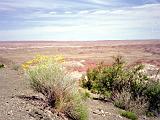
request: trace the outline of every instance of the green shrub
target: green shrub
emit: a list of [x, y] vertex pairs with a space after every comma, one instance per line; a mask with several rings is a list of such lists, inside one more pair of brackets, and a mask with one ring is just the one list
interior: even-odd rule
[[137, 120], [138, 118], [135, 113], [127, 111], [123, 111], [121, 114], [121, 116], [125, 117], [132, 120]]
[[153, 84], [149, 85], [146, 91], [146, 96], [148, 97], [149, 105], [149, 111], [153, 112], [154, 115], [158, 116], [159, 113], [160, 115], [160, 83], [154, 82], [156, 83], [151, 83]]
[[46, 100], [46, 102], [51, 108], [56, 110], [58, 112], [64, 113], [70, 117], [71, 117], [77, 120], [87, 120], [87, 109], [84, 109], [84, 103], [82, 100], [82, 98], [78, 90], [78, 86], [76, 81], [72, 79], [72, 78], [70, 75], [61, 64], [55, 61], [46, 61], [40, 63], [35, 66], [31, 67], [26, 71], [28, 78], [29, 79], [31, 88], [37, 92], [42, 93], [44, 96]]
[[74, 120], [88, 120], [88, 115], [87, 106], [84, 106], [84, 103], [78, 100], [76, 100], [78, 101], [74, 103], [73, 106], [68, 107], [65, 112], [67, 116], [68, 116]]
[[113, 102], [116, 107], [126, 110], [129, 108], [129, 104], [131, 100], [131, 93], [124, 90], [122, 91], [124, 92], [119, 93], [119, 92], [115, 94], [114, 98], [112, 95]]
[[106, 66], [102, 64], [101, 64], [94, 68], [87, 71], [87, 80], [83, 78], [82, 81], [82, 86], [86, 88], [88, 88], [88, 90], [90, 90], [101, 95], [105, 95], [104, 96], [105, 99], [106, 91], [112, 93], [113, 91], [117, 91], [121, 93], [124, 89], [131, 92], [134, 97], [138, 96], [140, 94], [142, 95], [145, 88], [146, 90], [146, 85], [145, 81], [147, 81], [148, 80], [146, 75], [143, 74], [139, 71], [143, 69], [143, 68], [142, 64], [132, 68], [127, 68], [125, 63], [122, 59], [121, 57], [115, 57], [114, 60], [114, 62], [112, 66]]
[[133, 112], [137, 114], [136, 115], [140, 116], [141, 115], [145, 115], [148, 110], [149, 102], [148, 102], [146, 97], [142, 96], [138, 97], [135, 98], [137, 99], [131, 99], [128, 105], [127, 111], [128, 110]]
[[6, 66], [4, 64], [0, 64], [0, 68], [4, 68]]
[[153, 112], [151, 112], [147, 111], [146, 114], [147, 117], [154, 117], [155, 116]]
[[92, 92], [95, 93], [99, 94], [103, 99], [108, 98], [109, 95], [112, 101], [113, 100], [114, 105], [118, 107], [123, 109], [132, 111], [138, 114], [143, 114], [146, 112], [153, 112], [155, 116], [160, 114], [160, 83], [156, 83], [152, 80], [144, 73], [142, 71], [144, 67], [144, 66], [140, 64], [141, 65], [132, 66], [128, 67], [127, 65], [122, 58], [123, 57], [117, 56], [119, 57], [114, 57], [114, 61], [112, 65], [113, 66], [105, 66], [104, 64], [100, 64], [96, 67], [88, 70], [86, 75], [87, 79], [82, 78], [82, 86], [86, 88]]
[[113, 105], [121, 109], [125, 109], [125, 102], [120, 100], [115, 100], [113, 104], [115, 104]]
[[129, 92], [124, 90], [123, 92], [114, 94], [117, 96], [114, 96], [113, 102], [116, 107], [126, 110], [128, 110], [137, 114], [137, 115], [141, 115], [145, 114], [148, 109], [148, 103], [145, 97], [138, 97], [135, 99], [132, 98], [132, 94]]

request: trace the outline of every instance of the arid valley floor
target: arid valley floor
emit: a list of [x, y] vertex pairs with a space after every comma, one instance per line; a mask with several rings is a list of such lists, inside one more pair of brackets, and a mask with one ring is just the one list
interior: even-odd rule
[[38, 54], [47, 55], [64, 55], [66, 59], [73, 60], [85, 60], [89, 65], [89, 63], [105, 61], [108, 64], [110, 64], [112, 60], [112, 56], [121, 55], [123, 56], [126, 61], [130, 63], [139, 62], [145, 62], [153, 64], [160, 66], [160, 41], [158, 40], [146, 40], [148, 41], [136, 40], [137, 41], [131, 40], [133, 41], [108, 41], [80, 42], [69, 41], [63, 42], [12, 42], [0, 42], [0, 61], [9, 62], [13, 62], [21, 64], [22, 63], [32, 58], [36, 55]]

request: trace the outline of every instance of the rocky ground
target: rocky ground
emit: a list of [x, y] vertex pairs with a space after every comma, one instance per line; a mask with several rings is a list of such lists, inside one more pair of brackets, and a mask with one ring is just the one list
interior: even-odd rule
[[[44, 97], [39, 94], [34, 92], [30, 89], [28, 84], [26, 80], [24, 78], [24, 74], [19, 71], [12, 66], [14, 65], [10, 65], [0, 69], [0, 120], [64, 120], [62, 119], [67, 120], [67, 118], [63, 117], [63, 118], [57, 115], [52, 113], [49, 109], [49, 108], [45, 107], [43, 98]], [[128, 120], [125, 118], [120, 116], [120, 112], [121, 110], [113, 106], [113, 104], [109, 102], [105, 102], [97, 100], [89, 99], [88, 98], [87, 103], [89, 111], [89, 120]], [[66, 67], [67, 65], [70, 67], [76, 66], [77, 67], [77, 71], [73, 70], [74, 71], [71, 70], [74, 78], [77, 79], [81, 76], [84, 71], [80, 71], [85, 67], [84, 61], [77, 62], [75, 61], [71, 62], [70, 60], [70, 62], [66, 62]], [[143, 116], [138, 120], [157, 120], [160, 118], [147, 118]], [[153, 64], [150, 67], [147, 63], [146, 71], [148, 67], [149, 68], [154, 68]]]
[[51, 113], [47, 108], [44, 111], [43, 106], [43, 101], [40, 95], [39, 95], [35, 93], [31, 90], [28, 87], [27, 81], [25, 81], [20, 73], [14, 70], [12, 70], [8, 68], [4, 68], [0, 69], [0, 120], [57, 120], [61, 120], [61, 118]]
[[25, 93], [27, 89], [24, 82], [21, 77], [20, 77], [16, 71], [5, 68], [1, 68], [3, 69], [0, 69], [0, 120], [27, 120], [31, 119], [31, 118], [27, 112], [27, 104], [21, 99], [20, 99], [17, 97], [16, 96], [20, 95], [25, 94]]
[[[43, 109], [44, 103], [42, 97], [38, 94], [33, 92], [28, 86], [28, 82], [24, 80], [22, 74], [14, 70], [12, 70], [8, 68], [3, 68], [1, 69], [0, 70], [0, 120], [61, 120], [62, 118], [57, 116], [57, 115], [52, 114], [47, 108]], [[126, 119], [121, 117], [118, 112], [120, 111], [116, 108], [110, 103], [105, 103], [95, 100], [88, 100], [87, 103], [89, 107], [89, 116], [90, 120], [121, 120], [126, 120]]]

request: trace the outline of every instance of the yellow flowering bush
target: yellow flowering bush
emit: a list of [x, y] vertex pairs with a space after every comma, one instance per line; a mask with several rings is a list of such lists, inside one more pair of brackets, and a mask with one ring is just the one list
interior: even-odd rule
[[87, 109], [85, 105], [81, 94], [78, 90], [78, 85], [77, 80], [73, 78], [71, 74], [65, 68], [62, 63], [64, 62], [64, 57], [59, 55], [57, 56], [49, 56], [37, 55], [35, 58], [23, 64], [23, 68], [24, 68], [26, 74], [25, 75], [27, 80], [29, 80], [30, 86], [33, 90], [37, 92], [42, 94], [44, 97], [45, 104], [48, 106], [55, 112], [64, 114], [70, 118], [72, 118], [75, 120], [88, 120], [88, 116]]
[[34, 66], [37, 64], [42, 63], [46, 63], [44, 62], [51, 61], [61, 63], [65, 61], [64, 56], [60, 55], [52, 56], [38, 55], [36, 55], [36, 57], [31, 60], [28, 61], [22, 64], [22, 68], [25, 70], [29, 69], [29, 67]]

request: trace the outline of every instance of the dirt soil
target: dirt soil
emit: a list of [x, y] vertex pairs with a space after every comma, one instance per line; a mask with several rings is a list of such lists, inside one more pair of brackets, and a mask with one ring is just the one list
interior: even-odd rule
[[57, 115], [52, 114], [47, 108], [45, 110], [43, 106], [43, 102], [42, 96], [32, 91], [29, 87], [28, 82], [24, 80], [23, 76], [22, 75], [24, 74], [17, 72], [19, 71], [12, 70], [9, 68], [1, 68], [0, 71], [0, 120], [62, 120], [62, 118], [57, 116]]
[[17, 72], [13, 70], [11, 70], [7, 68], [4, 68], [0, 69], [0, 120], [29, 120], [32, 118], [28, 115], [27, 110], [27, 104], [22, 100], [15, 96], [19, 95], [26, 94], [27, 89], [25, 83], [25, 82]]

